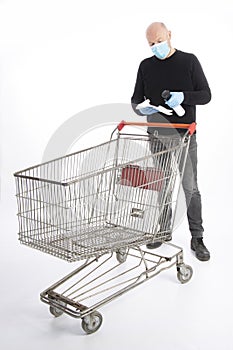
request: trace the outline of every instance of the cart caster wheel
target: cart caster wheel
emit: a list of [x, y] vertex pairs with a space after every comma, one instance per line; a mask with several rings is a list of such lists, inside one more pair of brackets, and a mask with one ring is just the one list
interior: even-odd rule
[[86, 316], [82, 319], [82, 327], [84, 331], [88, 334], [94, 333], [95, 332], [99, 329], [101, 325], [103, 320], [102, 316], [99, 312], [95, 311], [90, 314]]
[[[62, 315], [65, 312], [60, 309], [54, 306], [50, 305], [50, 308], [49, 309], [51, 314], [55, 317], [58, 317]], [[57, 303], [63, 307], [66, 307], [66, 303], [65, 303], [61, 301], [60, 301]]]
[[177, 265], [177, 277], [179, 281], [183, 284], [188, 282], [191, 278], [193, 274], [193, 270], [191, 266], [183, 264], [179, 265]]
[[126, 248], [120, 248], [120, 249], [116, 251], [116, 257], [118, 262], [121, 263], [125, 262], [127, 258], [127, 253]]

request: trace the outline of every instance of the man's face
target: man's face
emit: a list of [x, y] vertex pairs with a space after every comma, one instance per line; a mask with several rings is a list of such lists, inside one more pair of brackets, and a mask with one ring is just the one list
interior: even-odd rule
[[151, 28], [146, 34], [147, 40], [149, 45], [152, 46], [155, 44], [158, 44], [167, 40], [169, 46], [171, 47], [170, 39], [171, 37], [171, 32], [163, 28], [158, 28], [154, 27], [156, 28]]

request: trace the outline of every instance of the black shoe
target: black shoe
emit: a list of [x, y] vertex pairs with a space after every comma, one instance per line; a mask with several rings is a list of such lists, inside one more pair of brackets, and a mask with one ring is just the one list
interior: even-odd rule
[[155, 241], [157, 242], [153, 242], [146, 244], [146, 247], [149, 249], [154, 249], [159, 247], [163, 244], [162, 243], [161, 241]]
[[196, 258], [202, 261], [208, 261], [210, 258], [210, 253], [206, 247], [205, 246], [203, 242], [203, 238], [197, 238], [193, 237], [191, 240], [191, 248], [194, 252], [195, 251]]
[[170, 234], [166, 236], [163, 239], [163, 241], [159, 241], [149, 243], [145, 246], [149, 249], [153, 249], [157, 248], [161, 246], [164, 240], [166, 242], [173, 240], [172, 239], [172, 235]]

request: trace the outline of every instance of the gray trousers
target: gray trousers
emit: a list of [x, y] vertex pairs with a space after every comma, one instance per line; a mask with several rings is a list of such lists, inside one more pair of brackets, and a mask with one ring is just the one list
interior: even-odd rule
[[183, 179], [182, 183], [185, 195], [187, 208], [187, 214], [189, 225], [189, 227], [192, 237], [202, 237], [204, 230], [202, 224], [202, 210], [201, 197], [200, 193], [198, 189], [197, 178], [197, 149], [196, 134], [191, 136], [190, 142], [187, 159], [184, 171]]
[[[197, 178], [197, 147], [196, 136], [195, 134], [191, 136], [189, 148], [183, 176], [182, 185], [184, 190], [186, 202], [187, 210], [187, 216], [190, 230], [192, 237], [202, 237], [204, 230], [202, 224], [202, 210], [201, 197], [200, 193], [198, 189]], [[172, 211], [170, 206], [166, 206], [163, 211], [161, 216], [160, 231], [169, 233], [171, 231], [171, 227]], [[150, 146], [152, 152], [154, 151], [153, 138], [152, 137]], [[183, 162], [181, 158], [181, 167]]]

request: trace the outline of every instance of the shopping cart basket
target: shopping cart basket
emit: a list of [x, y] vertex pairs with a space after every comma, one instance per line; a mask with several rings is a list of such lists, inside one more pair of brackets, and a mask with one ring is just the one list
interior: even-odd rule
[[[192, 275], [192, 268], [183, 262], [183, 249], [165, 241], [171, 238], [181, 183], [191, 135], [195, 130], [195, 124], [133, 123], [122, 121], [113, 132], [108, 142], [43, 163], [15, 173], [17, 194], [19, 227], [19, 239], [21, 243], [70, 262], [86, 260], [81, 266], [41, 293], [41, 300], [50, 305], [50, 311], [56, 318], [64, 312], [74, 317], [82, 319], [82, 327], [86, 333], [94, 333], [101, 325], [103, 316], [96, 310], [101, 306], [156, 275], [163, 270], [176, 265], [178, 278], [182, 284], [189, 281]], [[126, 134], [121, 131], [125, 125], [165, 127], [177, 127], [187, 129], [182, 136], [172, 136], [166, 137], [132, 134]], [[140, 247], [155, 240], [165, 242], [173, 251], [165, 256], [152, 253]], [[114, 132], [118, 130], [117, 137], [113, 138]], [[116, 253], [116, 260], [112, 257]]]

